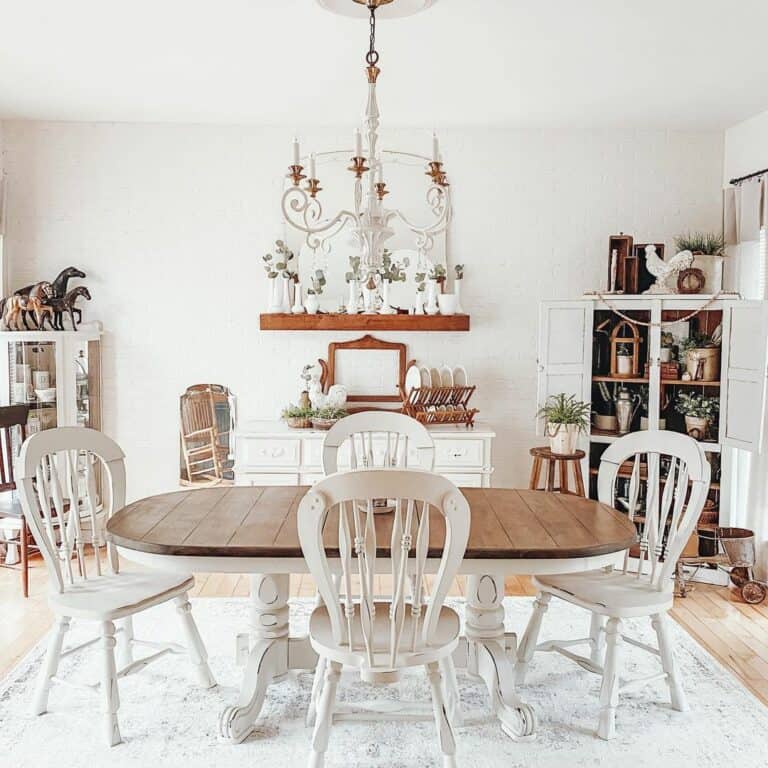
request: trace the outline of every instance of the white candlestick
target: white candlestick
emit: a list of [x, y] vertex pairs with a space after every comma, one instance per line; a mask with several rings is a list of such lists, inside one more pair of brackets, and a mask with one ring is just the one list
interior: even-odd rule
[[293, 143], [293, 165], [297, 166], [300, 165], [300, 147], [298, 139], [294, 136]]
[[362, 137], [359, 129], [355, 129], [355, 157], [363, 157], [362, 150]]
[[439, 162], [440, 160], [439, 146], [439, 142], [437, 134], [433, 132], [432, 143], [432, 154], [433, 162]]
[[379, 163], [377, 167], [376, 178], [376, 182], [379, 183], [383, 183], [383, 163]]
[[316, 162], [315, 153], [311, 153], [309, 161], [309, 178], [313, 179], [317, 178], [316, 175]]

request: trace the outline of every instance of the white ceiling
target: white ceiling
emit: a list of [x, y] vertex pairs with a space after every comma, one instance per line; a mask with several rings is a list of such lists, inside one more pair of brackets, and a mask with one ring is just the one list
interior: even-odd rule
[[[386, 124], [439, 126], [453, 123], [578, 124], [627, 124], [712, 129], [727, 127], [768, 107], [768, 1], [758, 0], [439, 0], [432, 9], [410, 18], [382, 21], [378, 32], [381, 58], [380, 103]], [[0, 0], [0, 118], [88, 120], [306, 124], [347, 124], [356, 121], [364, 106], [363, 55], [367, 46], [367, 22], [330, 14], [309, 0]]]

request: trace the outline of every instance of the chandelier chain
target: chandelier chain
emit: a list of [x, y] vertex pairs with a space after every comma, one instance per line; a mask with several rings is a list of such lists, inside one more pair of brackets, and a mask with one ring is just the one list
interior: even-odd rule
[[376, 18], [375, 14], [376, 10], [376, 5], [372, 2], [368, 5], [370, 13], [369, 25], [370, 27], [370, 39], [369, 50], [365, 58], [369, 66], [374, 66], [378, 63], [379, 55], [375, 48]]

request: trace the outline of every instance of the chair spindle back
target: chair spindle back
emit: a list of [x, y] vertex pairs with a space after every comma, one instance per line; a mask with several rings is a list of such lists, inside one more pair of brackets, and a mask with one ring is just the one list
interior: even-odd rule
[[[638, 578], [649, 578], [653, 586], [660, 590], [666, 589], [674, 575], [676, 564], [698, 521], [709, 491], [711, 469], [701, 445], [690, 436], [668, 431], [645, 430], [627, 435], [610, 445], [602, 456], [598, 478], [598, 499], [605, 504], [616, 507], [618, 481], [628, 476], [627, 497], [623, 501], [630, 519], [638, 524], [640, 537]], [[641, 485], [645, 482], [645, 505], [641, 510]], [[628, 550], [624, 559], [624, 573], [629, 567], [629, 554]]]
[[[298, 513], [298, 530], [303, 553], [329, 614], [335, 642], [346, 645], [368, 668], [391, 669], [397, 666], [398, 653], [416, 651], [429, 646], [447, 593], [462, 561], [469, 534], [470, 512], [468, 503], [456, 486], [444, 477], [420, 470], [396, 469], [360, 469], [332, 475], [318, 482], [302, 499]], [[373, 591], [373, 578], [381, 549], [387, 549], [392, 580], [392, 592], [383, 597], [389, 605], [389, 636], [385, 640], [374, 632], [376, 610]], [[429, 595], [424, 579], [431, 542], [442, 551], [439, 568]], [[394, 499], [394, 510], [390, 515], [375, 515], [374, 499], [383, 498]], [[334, 558], [337, 549], [341, 572], [339, 580], [332, 579], [328, 551]], [[403, 633], [408, 609], [411, 613], [411, 632]], [[407, 582], [411, 576], [415, 587], [412, 595]], [[388, 541], [377, 541], [377, 534], [387, 535]]]
[[[101, 576], [105, 571], [117, 573], [119, 569], [117, 553], [112, 545], [107, 546], [105, 564], [101, 562], [102, 529], [109, 517], [125, 505], [125, 477], [124, 454], [116, 443], [99, 431], [78, 427], [63, 427], [43, 431], [29, 437], [22, 447], [18, 463], [19, 476], [18, 481], [22, 508], [37, 545], [44, 557], [52, 584], [60, 593], [76, 581], [77, 573], [85, 581], [89, 576], [85, 556], [85, 544], [90, 543], [93, 550], [96, 575]], [[98, 474], [102, 469], [105, 481], [101, 500], [98, 495]], [[77, 563], [77, 572], [72, 566], [73, 557]]]
[[21, 442], [26, 438], [26, 431], [29, 409], [27, 405], [0, 406], [0, 492], [11, 491], [17, 489], [14, 468], [14, 447], [13, 443], [14, 431], [18, 429]]
[[434, 443], [430, 434], [423, 424], [404, 414], [386, 412], [368, 411], [350, 415], [338, 421], [329, 431], [324, 440], [322, 459], [324, 474], [329, 475], [338, 471], [339, 451], [346, 442], [349, 446], [350, 469], [407, 467], [409, 450], [415, 451], [418, 458], [418, 467], [430, 470], [434, 467]]

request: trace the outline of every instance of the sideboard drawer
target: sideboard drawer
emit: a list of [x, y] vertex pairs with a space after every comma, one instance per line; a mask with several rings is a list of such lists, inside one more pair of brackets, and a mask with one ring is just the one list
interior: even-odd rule
[[435, 467], [482, 467], [484, 463], [484, 441], [480, 439], [435, 440]]
[[251, 438], [241, 441], [240, 447], [242, 459], [238, 462], [245, 467], [298, 467], [300, 462], [300, 441], [296, 439], [270, 439]]
[[296, 486], [302, 484], [300, 475], [295, 473], [269, 473], [248, 472], [236, 475], [235, 479], [236, 485], [255, 486]]
[[459, 487], [478, 488], [482, 487], [482, 477], [480, 474], [458, 473], [444, 473], [444, 476]]

